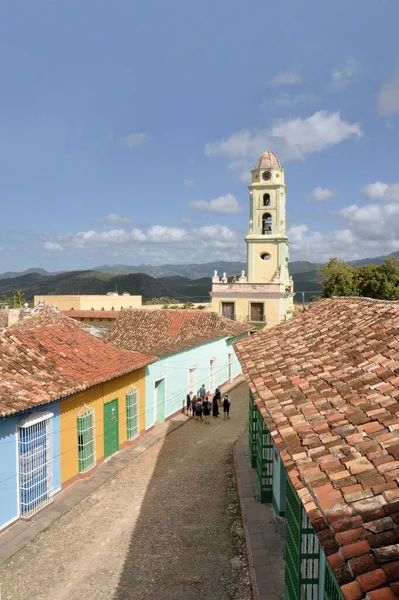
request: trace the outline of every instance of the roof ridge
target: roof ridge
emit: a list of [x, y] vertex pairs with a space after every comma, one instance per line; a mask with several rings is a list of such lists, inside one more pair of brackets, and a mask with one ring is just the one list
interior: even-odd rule
[[399, 305], [399, 300], [393, 300], [377, 299], [368, 297], [358, 296], [333, 296], [330, 298], [324, 298], [321, 300], [336, 300], [343, 301], [348, 300], [352, 301], [355, 300], [361, 302], [376, 304], [390, 304]]

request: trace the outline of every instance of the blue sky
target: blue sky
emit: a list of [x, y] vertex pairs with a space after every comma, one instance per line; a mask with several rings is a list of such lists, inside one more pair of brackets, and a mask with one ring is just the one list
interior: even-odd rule
[[206, 262], [245, 258], [244, 236], [248, 226], [248, 174], [260, 153], [270, 147], [286, 167], [288, 232], [292, 259], [323, 261], [331, 256], [354, 258], [385, 254], [399, 249], [399, 48], [397, 42], [398, 0], [344, 0], [216, 1], [149, 0], [145, 2], [92, 0], [3, 1], [0, 10], [0, 189], [2, 205], [0, 228], [0, 272], [40, 266], [49, 270], [82, 269], [102, 264]]

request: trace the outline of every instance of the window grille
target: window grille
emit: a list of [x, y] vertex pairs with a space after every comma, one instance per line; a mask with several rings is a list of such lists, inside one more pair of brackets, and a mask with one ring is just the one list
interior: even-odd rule
[[328, 561], [326, 559], [325, 566], [324, 591], [323, 600], [344, 600], [344, 598], [336, 578]]
[[81, 474], [91, 469], [95, 464], [95, 458], [94, 411], [95, 410], [91, 409], [77, 417], [78, 449], [78, 469]]
[[[286, 563], [285, 576], [286, 596], [288, 600], [319, 600], [319, 573], [320, 547], [318, 539], [313, 529], [310, 521], [290, 480], [287, 475], [286, 498], [286, 533], [285, 556]], [[334, 598], [330, 600], [339, 600]]]
[[216, 383], [215, 379], [216, 375], [216, 358], [212, 358], [211, 360], [210, 358], [210, 377], [209, 390], [214, 391], [216, 387]]
[[18, 426], [19, 476], [19, 489], [21, 518], [29, 518], [44, 507], [52, 502], [51, 492], [52, 488], [52, 459], [51, 426], [52, 413], [48, 413], [43, 417], [38, 416], [38, 412], [32, 414], [22, 419]]
[[133, 440], [139, 435], [140, 431], [139, 423], [140, 419], [138, 397], [138, 390], [135, 388], [126, 394], [126, 416], [127, 438], [129, 440]]
[[250, 392], [249, 397], [249, 454], [251, 466], [254, 468], [256, 467], [257, 441], [257, 419], [258, 409], [253, 397], [252, 392]]
[[233, 364], [233, 353], [228, 353], [228, 380], [231, 384], [233, 377], [233, 370], [232, 372]]
[[257, 414], [257, 430], [256, 437], [257, 453], [256, 457], [257, 479], [257, 485], [259, 500], [261, 503], [272, 502], [272, 488], [273, 466], [273, 445], [270, 434], [267, 428], [262, 415], [258, 409]]

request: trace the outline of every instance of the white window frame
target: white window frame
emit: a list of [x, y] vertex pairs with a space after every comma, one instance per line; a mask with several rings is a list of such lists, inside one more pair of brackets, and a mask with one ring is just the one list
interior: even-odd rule
[[197, 365], [193, 365], [189, 367], [188, 374], [188, 392], [192, 391], [193, 395], [197, 395], [198, 391], [198, 384], [197, 369]]
[[[35, 411], [22, 418], [17, 424], [18, 430], [17, 440], [18, 444], [18, 499], [19, 513], [22, 519], [28, 519], [53, 501], [53, 451], [51, 438], [52, 432], [52, 420], [54, 413], [47, 411]], [[40, 477], [40, 473], [44, 474], [42, 479], [35, 479]], [[44, 448], [45, 462], [42, 461]]]
[[[79, 437], [79, 433], [91, 431], [91, 439], [90, 439], [82, 445], [85, 446], [92, 445], [91, 454], [83, 458], [79, 458], [79, 438], [78, 440], [78, 473], [82, 474], [87, 472], [94, 468], [96, 464], [96, 447], [95, 424], [95, 410], [92, 408], [86, 410], [77, 416], [77, 433]], [[91, 416], [91, 425], [85, 429], [79, 429], [79, 419], [83, 420], [89, 416]], [[80, 469], [81, 461], [85, 461], [83, 464], [84, 468]]]
[[[126, 405], [126, 424], [127, 440], [133, 440], [140, 435], [140, 423], [139, 396], [139, 392], [138, 388], [133, 388], [127, 392], [125, 397]], [[135, 417], [128, 413], [134, 408], [136, 409], [136, 413]], [[136, 423], [135, 427], [131, 427], [131, 421], [136, 418]]]
[[213, 393], [216, 387], [216, 357], [212, 357], [209, 362], [209, 389], [211, 393]]
[[233, 379], [233, 352], [229, 352], [228, 355], [228, 382], [231, 383]]

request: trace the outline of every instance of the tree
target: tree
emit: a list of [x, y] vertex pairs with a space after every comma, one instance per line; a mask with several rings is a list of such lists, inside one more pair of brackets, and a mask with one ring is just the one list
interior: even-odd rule
[[319, 268], [318, 271], [323, 277], [323, 297], [342, 296], [355, 296], [359, 295], [358, 284], [358, 273], [356, 268], [350, 266], [343, 261], [337, 258], [331, 258], [323, 268]]
[[378, 299], [393, 300], [399, 300], [399, 260], [392, 257], [387, 259], [383, 264], [379, 266], [371, 264], [358, 267], [353, 267], [336, 258], [331, 259], [323, 268], [319, 269], [319, 273], [323, 276], [323, 297], [340, 296], [360, 296]]
[[14, 303], [14, 308], [17, 306], [21, 307], [25, 302], [25, 297], [24, 293], [20, 290], [14, 290], [12, 297], [13, 297]]
[[359, 282], [359, 295], [378, 299], [395, 300], [399, 300], [399, 261], [395, 258], [388, 258], [381, 266], [373, 265], [366, 265], [358, 268]]

